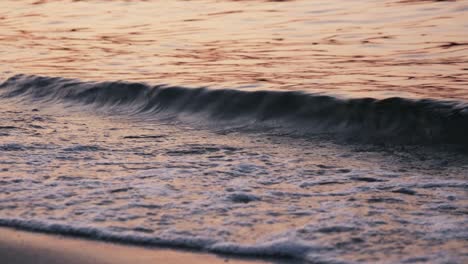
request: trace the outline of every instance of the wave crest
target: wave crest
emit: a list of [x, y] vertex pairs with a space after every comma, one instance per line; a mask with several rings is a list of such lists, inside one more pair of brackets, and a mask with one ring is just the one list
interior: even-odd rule
[[440, 143], [468, 146], [468, 103], [459, 101], [444, 101], [428, 99], [416, 100], [396, 97], [384, 99], [365, 98], [347, 99], [318, 94], [312, 94], [296, 91], [257, 91], [251, 92], [229, 89], [188, 88], [164, 85], [151, 85], [118, 81], [112, 82], [87, 82], [74, 79], [28, 75], [14, 75], [0, 85], [1, 97], [5, 98], [24, 97], [36, 101], [50, 103], [66, 101], [76, 104], [90, 105], [116, 112], [123, 113], [161, 115], [177, 117], [182, 115], [210, 121], [233, 122], [249, 122], [257, 124], [273, 125], [290, 132], [309, 133], [329, 133], [359, 140], [397, 143], [430, 144]]

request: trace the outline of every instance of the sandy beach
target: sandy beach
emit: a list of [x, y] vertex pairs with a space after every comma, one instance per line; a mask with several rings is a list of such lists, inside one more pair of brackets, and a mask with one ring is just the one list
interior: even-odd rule
[[103, 242], [37, 233], [23, 231], [7, 228], [0, 228], [0, 258], [4, 264], [61, 264], [65, 263], [72, 264], [101, 264], [110, 263], [117, 264], [132, 263], [136, 264], [141, 263], [191, 263], [195, 264], [202, 263], [233, 263], [237, 264], [260, 263], [269, 263], [271, 262], [256, 260], [235, 258], [210, 254], [159, 248], [149, 248], [115, 244]]

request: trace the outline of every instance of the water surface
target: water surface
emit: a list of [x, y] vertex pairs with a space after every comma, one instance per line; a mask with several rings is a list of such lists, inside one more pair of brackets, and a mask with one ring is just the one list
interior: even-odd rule
[[315, 263], [468, 263], [468, 98], [467, 1], [377, 1], [363, 0], [231, 1], [227, 0], [159, 1], [4, 1], [0, 2], [0, 225], [4, 226], [132, 244], [184, 248], [213, 252]]
[[0, 9], [0, 71], [8, 74], [19, 73], [98, 80], [126, 80], [189, 86], [209, 86], [215, 88], [267, 89], [317, 91], [356, 97], [368, 96], [381, 98], [395, 96], [426, 98], [447, 98], [468, 99], [467, 83], [468, 55], [468, 5], [466, 1], [442, 1], [356, 0], [352, 1], [326, 0], [266, 1], [262, 0], [236, 1], [193, 0], [189, 1], [70, 1], [66, 0], [22, 1], [3, 0]]

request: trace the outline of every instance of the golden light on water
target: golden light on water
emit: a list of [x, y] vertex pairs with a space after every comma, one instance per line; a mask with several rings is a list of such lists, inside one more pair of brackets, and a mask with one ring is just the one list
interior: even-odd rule
[[0, 72], [48, 75], [98, 80], [127, 80], [190, 86], [203, 86], [254, 89], [270, 89], [318, 91], [356, 96], [386, 97], [391, 96], [457, 98], [468, 98], [467, 85], [467, 6], [465, 1], [444, 2], [408, 1], [334, 1], [199, 1], [37, 1], [33, 6], [27, 1], [2, 1], [0, 12], [2, 35], [0, 39]]
[[[171, 247], [168, 254], [180, 262], [179, 248], [238, 256], [267, 257], [261, 261], [284, 262], [341, 263], [349, 261], [361, 263], [466, 263], [468, 234], [467, 225], [468, 74], [468, 3], [464, 1], [388, 0], [291, 0], [178, 0], [164, 1], [44, 0], [26, 1], [0, 0], [0, 226], [128, 244]], [[49, 246], [69, 259], [90, 252], [90, 256], [101, 256], [104, 262], [132, 262], [132, 256], [151, 257], [157, 250], [115, 245], [98, 246], [88, 241], [70, 241]], [[11, 239], [3, 234], [17, 233], [0, 229], [0, 263], [4, 257], [3, 244], [12, 245], [25, 238], [33, 250], [24, 253], [43, 253], [41, 244], [54, 240], [47, 236], [22, 235]], [[199, 254], [200, 263], [223, 259], [213, 255]], [[107, 256], [120, 247], [122, 255]]]

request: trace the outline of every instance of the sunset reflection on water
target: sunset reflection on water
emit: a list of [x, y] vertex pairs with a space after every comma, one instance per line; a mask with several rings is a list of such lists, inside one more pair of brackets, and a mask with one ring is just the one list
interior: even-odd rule
[[369, 96], [380, 98], [394, 96], [468, 99], [467, 3], [463, 1], [340, 1], [336, 0], [258, 1], [216, 1], [212, 0], [178, 1], [8, 1], [1, 2], [0, 17], [1, 33], [0, 40], [0, 71], [4, 77], [19, 73], [98, 80], [126, 80], [189, 86], [208, 86], [216, 88], [300, 90], [311, 92], [324, 92], [356, 97]]
[[468, 263], [468, 156], [468, 1], [383, 0], [186, 0], [135, 1], [73, 0], [1, 0], [0, 5], [0, 226], [128, 244], [185, 249], [237, 256], [268, 257], [277, 264], [277, 260], [318, 263]]

